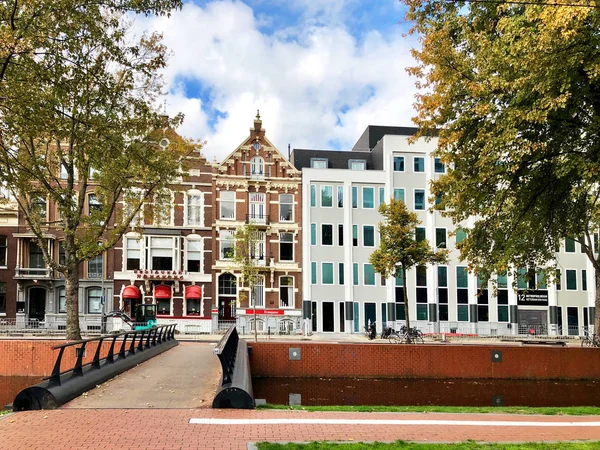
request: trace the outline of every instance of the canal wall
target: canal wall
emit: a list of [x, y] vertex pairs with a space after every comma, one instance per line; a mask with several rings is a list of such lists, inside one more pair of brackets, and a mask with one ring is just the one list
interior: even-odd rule
[[289, 342], [252, 342], [250, 360], [252, 377], [259, 377], [388, 378], [439, 379], [455, 378], [460, 379], [520, 379], [543, 380], [553, 379], [578, 380], [600, 378], [600, 350], [595, 348], [552, 347], [534, 346], [528, 347], [481, 345], [455, 345], [449, 344], [425, 345]]
[[[50, 375], [54, 366], [58, 350], [53, 350], [52, 347], [67, 342], [63, 339], [44, 339], [18, 340], [0, 339], [0, 376], [19, 376], [44, 377]], [[77, 358], [75, 346], [65, 349], [61, 364], [62, 370], [71, 369], [75, 363]], [[86, 347], [85, 356], [83, 360], [84, 364], [92, 361], [94, 355], [97, 348], [97, 342], [89, 342]], [[103, 358], [108, 352], [111, 343], [106, 342], [102, 344], [101, 355]]]

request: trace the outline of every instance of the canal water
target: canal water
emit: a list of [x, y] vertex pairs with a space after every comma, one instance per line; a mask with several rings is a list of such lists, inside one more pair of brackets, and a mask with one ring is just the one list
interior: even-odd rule
[[41, 377], [15, 376], [0, 376], [0, 410], [4, 408], [6, 405], [11, 404], [18, 393], [25, 388], [36, 384], [41, 381]]
[[255, 399], [263, 399], [270, 404], [298, 404], [308, 406], [349, 405], [417, 406], [429, 405], [442, 406], [530, 406], [534, 407], [553, 406], [600, 406], [600, 381], [541, 381], [519, 380], [465, 380], [461, 379], [437, 380], [381, 379], [270, 378], [253, 378], [253, 390]]

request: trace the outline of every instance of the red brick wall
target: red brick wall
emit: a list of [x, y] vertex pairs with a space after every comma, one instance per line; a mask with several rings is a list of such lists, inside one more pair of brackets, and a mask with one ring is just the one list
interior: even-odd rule
[[[437, 345], [357, 344], [316, 343], [251, 342], [252, 351], [250, 358], [252, 376], [289, 377], [314, 377], [431, 378], [566, 379], [600, 379], [600, 353], [597, 349], [534, 347]], [[289, 360], [289, 348], [301, 348], [301, 361]], [[503, 362], [491, 362], [491, 350], [501, 350]]]
[[[52, 350], [52, 347], [67, 342], [63, 340], [0, 340], [0, 376], [47, 376], [51, 374], [59, 350]], [[73, 346], [65, 349], [61, 364], [61, 372], [72, 368], [76, 361], [75, 346]], [[97, 342], [92, 342], [86, 345], [86, 356], [83, 363], [91, 362], [95, 353], [97, 346]], [[101, 358], [107, 355], [111, 343], [104, 342], [101, 352]], [[115, 353], [120, 349], [120, 344], [117, 342], [115, 346]]]

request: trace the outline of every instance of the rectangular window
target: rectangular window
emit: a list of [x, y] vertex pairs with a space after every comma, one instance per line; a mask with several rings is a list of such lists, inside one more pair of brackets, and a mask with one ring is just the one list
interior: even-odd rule
[[508, 322], [509, 320], [509, 313], [508, 306], [504, 305], [498, 305], [498, 321], [501, 322]]
[[424, 158], [422, 157], [414, 157], [414, 172], [424, 172]]
[[352, 189], [352, 208], [358, 208], [358, 188], [357, 186], [353, 186]]
[[328, 246], [334, 245], [333, 244], [333, 225], [329, 224], [322, 224], [322, 228], [321, 245]]
[[235, 219], [235, 201], [236, 195], [235, 191], [221, 191], [220, 196], [220, 219]]
[[363, 208], [366, 209], [370, 209], [374, 208], [374, 188], [370, 187], [363, 187], [362, 191]]
[[0, 236], [0, 266], [2, 267], [6, 267], [7, 265], [7, 237], [5, 236]]
[[87, 290], [87, 298], [88, 314], [100, 314], [102, 311], [102, 289], [98, 288], [91, 288]]
[[460, 267], [460, 266], [456, 268], [457, 278], [457, 287], [460, 288], [468, 288], [468, 275], [467, 268], [465, 267]]
[[402, 201], [404, 204], [405, 202], [405, 192], [403, 188], [395, 188], [394, 191], [394, 199], [397, 201]]
[[174, 247], [173, 238], [169, 237], [150, 237], [150, 253], [151, 269], [156, 270], [173, 270], [173, 251]]
[[339, 283], [340, 285], [344, 285], [344, 263], [339, 263], [338, 266], [338, 277]]
[[294, 245], [293, 240], [293, 233], [280, 233], [280, 241], [279, 245], [280, 249], [280, 261], [294, 261], [293, 253], [293, 249]]
[[322, 263], [322, 279], [321, 283], [324, 285], [331, 285], [334, 283], [333, 278], [334, 280], [333, 271], [333, 263]]
[[260, 261], [265, 261], [265, 249], [266, 233], [261, 231], [256, 231], [252, 238], [253, 244], [250, 248], [250, 258]]
[[379, 189], [379, 205], [385, 203], [385, 188], [381, 187]]
[[459, 227], [456, 231], [456, 242], [457, 244], [460, 243], [464, 241], [466, 237], [466, 233], [464, 229], [460, 228]]
[[349, 160], [349, 169], [352, 170], [366, 170], [366, 161], [364, 160]]
[[374, 237], [374, 226], [365, 225], [364, 227], [363, 225], [363, 245], [366, 247], [373, 247], [375, 246]]
[[343, 224], [339, 224], [338, 227], [338, 244], [339, 246], [343, 246], [344, 239], [343, 238]]
[[444, 228], [436, 228], [436, 248], [440, 248], [444, 249], [447, 247], [446, 238], [446, 229]]
[[290, 194], [279, 194], [279, 222], [293, 222], [293, 216], [294, 196]]
[[425, 191], [420, 189], [416, 189], [414, 192], [414, 209], [417, 210], [425, 210]]
[[221, 230], [219, 235], [220, 239], [220, 259], [231, 259], [235, 256], [234, 243], [235, 245], [234, 231], [232, 230]]
[[202, 241], [198, 239], [187, 239], [187, 262], [186, 266], [188, 272], [195, 273], [200, 273], [200, 268], [202, 256]]
[[352, 227], [353, 241], [353, 245], [354, 247], [358, 246], [358, 227], [357, 225], [353, 225]]
[[445, 165], [442, 163], [440, 158], [434, 158], [434, 172], [437, 173], [445, 173]]
[[353, 285], [357, 286], [358, 284], [359, 286], [359, 267], [358, 263], [353, 263]]
[[561, 281], [561, 273], [560, 269], [557, 269], [555, 274], [556, 280], [556, 288], [557, 290], [561, 290], [562, 286]]
[[30, 200], [32, 213], [39, 216], [42, 220], [43, 223], [47, 216], [47, 204], [46, 197], [41, 194], [32, 194], [31, 201]]
[[497, 285], [498, 289], [506, 289], [508, 286], [507, 273], [505, 272], [501, 274], [498, 274], [497, 277]]
[[365, 264], [364, 267], [364, 285], [369, 286], [374, 286], [375, 284], [375, 276], [373, 266], [370, 264]]
[[156, 192], [153, 197], [153, 205], [152, 209], [153, 217], [152, 219], [155, 226], [167, 225], [171, 224], [172, 211], [173, 201], [171, 191], [168, 189], [163, 189]]
[[332, 186], [328, 186], [324, 185], [325, 186], [321, 186], [321, 207], [332, 207], [333, 203], [333, 190]]
[[447, 321], [449, 320], [448, 313], [448, 305], [446, 304], [441, 304], [438, 306], [439, 314], [439, 320], [442, 321]]
[[294, 281], [293, 277], [285, 276], [280, 277], [279, 308], [290, 308], [294, 306]]
[[418, 242], [420, 242], [426, 239], [426, 229], [423, 227], [417, 227], [415, 230], [415, 240]]
[[103, 278], [103, 255], [101, 254], [93, 258], [88, 261], [88, 266], [87, 270], [88, 278], [93, 278], [98, 279]]
[[127, 270], [135, 270], [140, 269], [141, 245], [140, 239], [132, 238], [126, 238], [126, 243], [127, 259], [126, 266]]
[[566, 270], [566, 289], [569, 290], [577, 290], [577, 271], [575, 270]]
[[527, 273], [527, 269], [521, 268], [517, 270], [517, 288], [520, 289], [527, 289], [528, 287]]
[[325, 158], [311, 158], [311, 168], [323, 169], [327, 169], [328, 165], [328, 160]]
[[265, 291], [264, 286], [264, 277], [259, 276], [254, 287], [251, 298], [250, 306], [257, 307], [264, 307], [265, 302], [264, 301], [264, 295]]
[[5, 282], [0, 282], [0, 313], [5, 314], [6, 314], [6, 297], [7, 283]]
[[64, 287], [58, 289], [58, 312], [61, 313], [66, 313], [66, 290]]
[[536, 288], [542, 290], [546, 290], [547, 288], [546, 275], [544, 270], [538, 270], [536, 274], [536, 281], [537, 283]]
[[253, 192], [249, 194], [249, 210], [248, 219], [253, 223], [267, 223], [266, 202], [266, 193]]
[[398, 276], [395, 277], [395, 285], [398, 286], [404, 286], [403, 275], [401, 271], [399, 271]]
[[316, 195], [317, 197], [316, 190], [316, 185], [312, 184], [310, 186], [310, 206], [312, 207], [316, 207]]
[[582, 269], [582, 289], [583, 291], [587, 291], [587, 273], [586, 269]]
[[337, 197], [338, 207], [343, 208], [344, 204], [344, 198], [343, 189], [343, 185], [338, 185], [337, 188]]
[[427, 321], [428, 319], [428, 305], [426, 304], [417, 304], [417, 320], [422, 320]]
[[312, 246], [316, 246], [317, 244], [317, 224], [313, 223], [311, 223], [311, 244]]
[[311, 262], [311, 284], [317, 284], [317, 263], [315, 262]]
[[88, 214], [90, 215], [96, 212], [100, 212], [102, 209], [102, 205], [99, 200], [96, 194], [92, 193], [88, 195]]
[[437, 268], [438, 282], [438, 286], [441, 287], [446, 287], [448, 286], [447, 281], [447, 267], [443, 266], [438, 266]]
[[468, 305], [457, 305], [457, 320], [459, 321], [468, 322], [469, 318], [469, 314]]
[[197, 195], [187, 194], [187, 225], [191, 226], [195, 225], [200, 226], [202, 225], [202, 202], [203, 198], [201, 195]]
[[404, 157], [402, 156], [395, 156], [393, 159], [393, 170], [397, 172], [404, 172]]
[[426, 267], [421, 265], [416, 267], [416, 285], [420, 287], [424, 287], [427, 286], [427, 276]]
[[566, 238], [565, 241], [565, 252], [567, 252], [571, 253], [575, 252], [575, 241], [571, 238]]

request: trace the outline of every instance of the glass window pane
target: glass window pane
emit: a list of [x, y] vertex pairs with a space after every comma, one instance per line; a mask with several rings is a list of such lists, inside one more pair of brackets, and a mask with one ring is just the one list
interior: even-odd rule
[[333, 203], [333, 195], [332, 186], [321, 186], [321, 206], [324, 207], [332, 207]]
[[321, 241], [322, 245], [333, 245], [333, 225], [329, 224], [322, 224], [322, 232]]
[[339, 283], [340, 285], [344, 285], [344, 263], [339, 263], [338, 266], [338, 273]]
[[364, 284], [367, 285], [375, 285], [375, 278], [373, 266], [370, 264], [365, 264], [364, 267]]
[[358, 263], [353, 263], [353, 285], [358, 285], [359, 283], [358, 276], [359, 266], [358, 268]]
[[447, 281], [447, 267], [443, 266], [439, 266], [437, 267], [438, 281], [438, 286], [441, 287], [446, 287], [448, 286]]
[[415, 196], [415, 205], [414, 209], [417, 210], [425, 210], [425, 191], [423, 190], [417, 189], [414, 194]]
[[422, 287], [427, 285], [426, 268], [425, 266], [417, 266], [416, 269], [416, 285]]
[[445, 173], [445, 165], [442, 163], [440, 158], [435, 158], [434, 161], [434, 169], [435, 173]]
[[576, 290], [577, 288], [577, 277], [576, 275], [577, 271], [575, 270], [566, 270], [566, 276], [567, 290]]
[[311, 226], [311, 245], [316, 246], [317, 244], [317, 224], [312, 223]]
[[322, 284], [333, 284], [333, 263], [322, 263]]
[[363, 228], [364, 238], [364, 246], [368, 247], [372, 247], [375, 245], [374, 240], [374, 226], [366, 226], [366, 224]]
[[393, 159], [393, 170], [395, 171], [399, 171], [403, 172], [404, 170], [404, 157], [402, 156], [395, 156]]
[[500, 305], [498, 307], [498, 321], [501, 322], [509, 322], [508, 306], [504, 306]]
[[338, 207], [342, 208], [343, 206], [343, 197], [344, 199], [343, 190], [343, 185], [339, 185], [337, 188], [337, 195], [338, 203]]
[[566, 238], [565, 241], [565, 251], [568, 252], [575, 252], [575, 241], [571, 238]]
[[468, 305], [458, 305], [457, 308], [457, 317], [458, 321], [463, 321], [467, 322], [469, 319], [468, 309]]
[[466, 232], [462, 228], [458, 228], [456, 231], [456, 243], [460, 243], [463, 242], [466, 237]]
[[506, 272], [502, 274], [498, 274], [497, 279], [498, 286], [497, 287], [501, 289], [506, 289], [508, 285], [507, 278], [507, 274]]
[[102, 290], [98, 288], [91, 288], [87, 290], [88, 298], [88, 313], [93, 314], [97, 314], [102, 312], [102, 307], [101, 303], [102, 295]]
[[468, 288], [468, 275], [467, 268], [465, 267], [458, 267], [456, 268], [457, 278], [457, 287], [462, 288]]
[[424, 172], [424, 158], [422, 157], [415, 157], [414, 160], [414, 172]]
[[426, 239], [426, 229], [423, 227], [417, 227], [415, 230], [415, 240], [418, 242], [420, 242]]
[[374, 188], [370, 187], [363, 187], [363, 208], [368, 209], [374, 208]]
[[310, 202], [311, 207], [316, 207], [316, 185], [312, 184], [310, 186]]
[[354, 186], [352, 188], [352, 208], [357, 208], [358, 206], [358, 187]]
[[527, 277], [527, 269], [522, 268], [517, 270], [517, 287], [520, 289], [526, 289], [528, 288]]
[[436, 228], [436, 248], [442, 248], [440, 249], [446, 248], [446, 229], [444, 228]]
[[311, 282], [312, 284], [316, 284], [317, 282], [317, 263], [315, 262], [311, 262]]
[[394, 191], [394, 199], [397, 201], [401, 201], [405, 203], [405, 193], [404, 189], [400, 188], [395, 188]]

